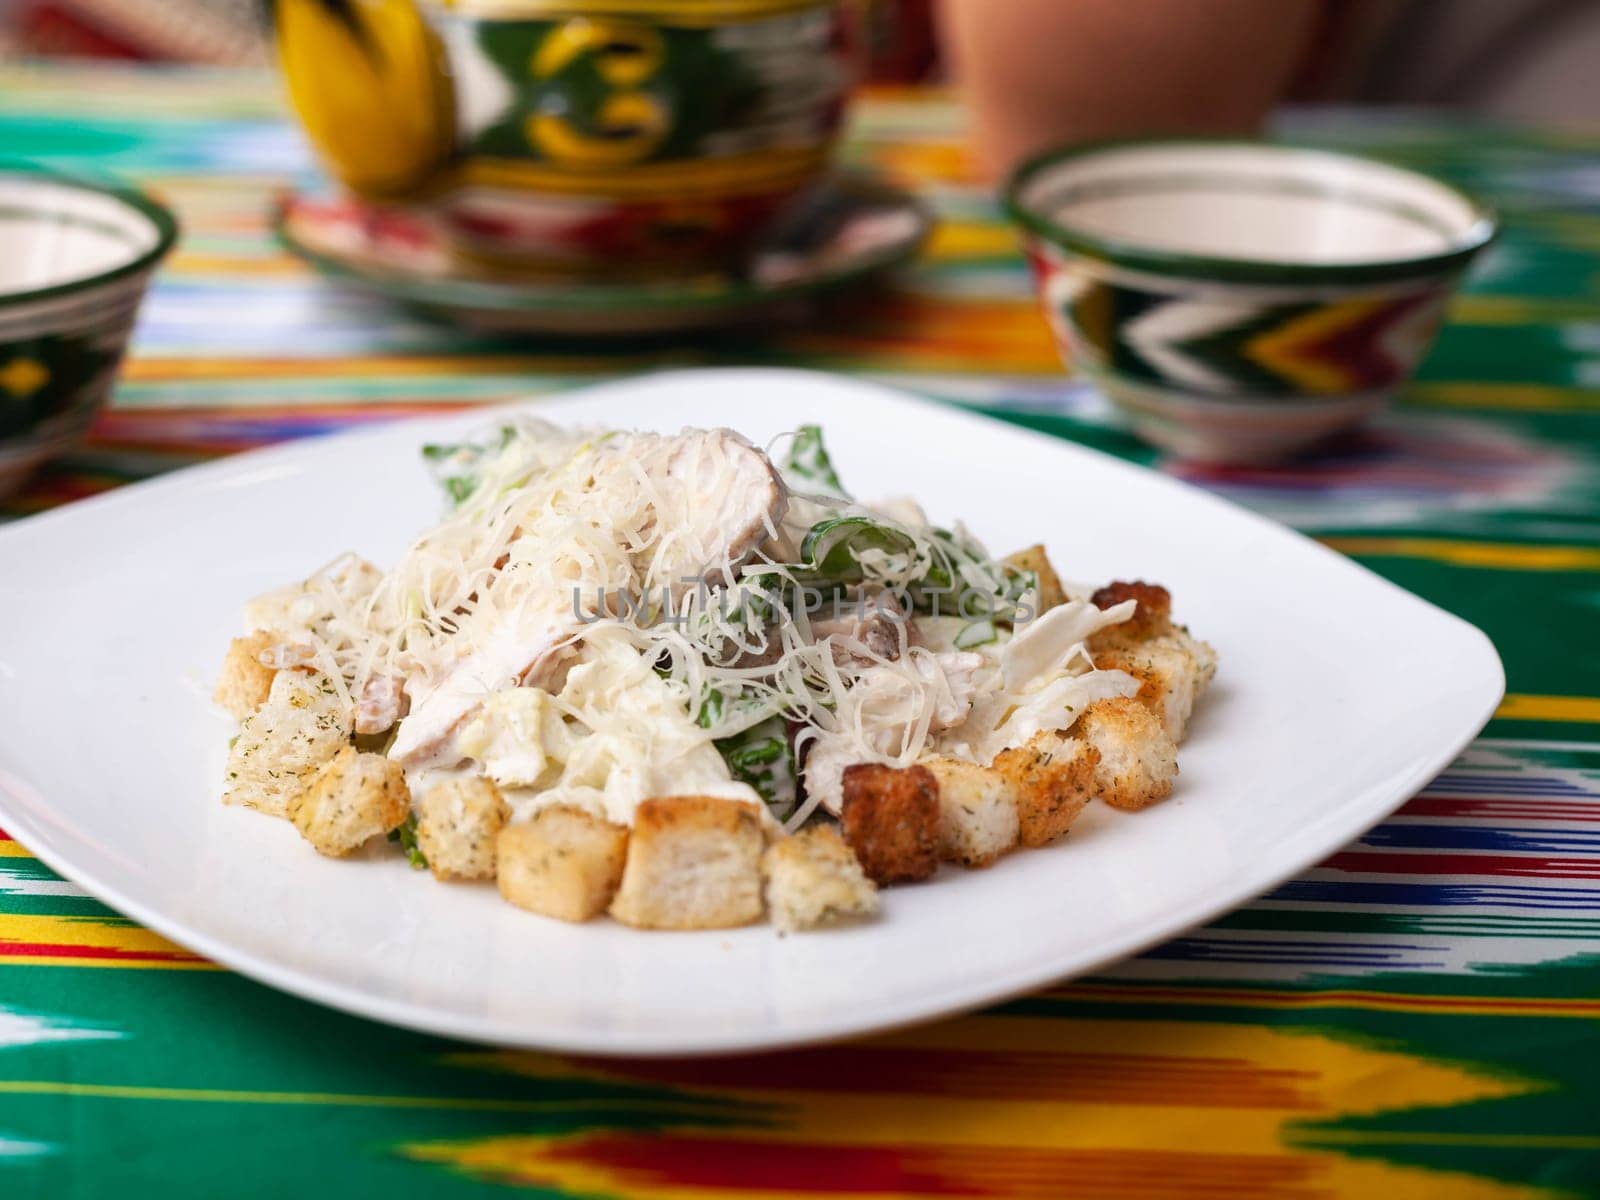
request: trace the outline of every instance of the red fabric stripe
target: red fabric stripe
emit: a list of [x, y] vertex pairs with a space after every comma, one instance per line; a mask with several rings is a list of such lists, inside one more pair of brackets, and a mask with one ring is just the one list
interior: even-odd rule
[[1427, 795], [1414, 798], [1399, 810], [1401, 814], [1417, 816], [1467, 817], [1514, 816], [1537, 820], [1555, 820], [1581, 822], [1600, 822], [1600, 802], [1579, 801], [1567, 802], [1554, 801], [1544, 798], [1484, 798]]
[[1545, 857], [1531, 855], [1489, 854], [1388, 853], [1361, 851], [1346, 851], [1335, 855], [1318, 865], [1323, 869], [1369, 874], [1487, 876], [1600, 879], [1600, 858]]
[[201, 962], [206, 961], [198, 956], [181, 951], [156, 951], [128, 950], [111, 947], [80, 946], [65, 944], [35, 943], [0, 940], [0, 959], [8, 957], [38, 957], [81, 958], [107, 960]]

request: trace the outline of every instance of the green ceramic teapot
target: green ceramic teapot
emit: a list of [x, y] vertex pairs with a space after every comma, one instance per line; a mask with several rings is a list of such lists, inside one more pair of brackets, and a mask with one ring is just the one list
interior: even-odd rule
[[846, 0], [269, 0], [279, 53], [292, 102], [307, 133], [331, 173], [362, 198], [428, 207], [463, 254], [504, 264], [627, 272], [699, 265], [732, 254], [827, 168], [853, 79], [854, 7]]

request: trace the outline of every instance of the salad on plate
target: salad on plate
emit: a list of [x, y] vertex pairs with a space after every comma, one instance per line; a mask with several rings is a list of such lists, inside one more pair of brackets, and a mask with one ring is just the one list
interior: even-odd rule
[[984, 868], [1010, 852], [1058, 842], [1091, 799], [1134, 810], [1167, 797], [1178, 773], [1176, 747], [1217, 666], [1213, 649], [1173, 621], [1167, 590], [1145, 582], [1064, 584], [1040, 545], [998, 558], [964, 528], [934, 526], [912, 498], [861, 501], [838, 478], [818, 427], [805, 426], [762, 449], [727, 428], [661, 433], [567, 429], [519, 415], [467, 444], [424, 448], [450, 508], [388, 571], [351, 554], [250, 603], [224, 662], [215, 698], [240, 724], [229, 751], [222, 799], [289, 820], [322, 855], [382, 854], [387, 841], [443, 882], [495, 881], [505, 900], [543, 916], [581, 922], [604, 914], [639, 929], [729, 928], [768, 919], [784, 931], [870, 917], [881, 887], [926, 879], [944, 863]]

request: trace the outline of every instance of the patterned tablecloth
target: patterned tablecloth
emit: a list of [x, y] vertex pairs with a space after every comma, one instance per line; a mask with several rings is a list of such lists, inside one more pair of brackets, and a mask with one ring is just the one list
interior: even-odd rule
[[1148, 463], [1287, 521], [1488, 630], [1504, 656], [1511, 694], [1484, 736], [1396, 817], [1256, 903], [1113, 970], [969, 1017], [856, 1043], [767, 1057], [687, 1062], [601, 1062], [454, 1044], [327, 1012], [222, 971], [111, 912], [0, 839], [0, 1196], [152, 1195], [499, 1195], [506, 1186], [583, 1197], [1100, 1197], [1545, 1196], [1600, 1190], [1600, 136], [1511, 133], [1412, 119], [1305, 113], [1287, 124], [1294, 138], [1374, 152], [1448, 176], [1499, 204], [1507, 231], [1455, 305], [1437, 351], [1396, 412], [1331, 455], [1292, 469], [1225, 471], [1160, 460], [1121, 431], [1099, 396], [1062, 376], [1013, 237], [963, 169], [957, 109], [934, 94], [877, 92], [861, 108], [852, 154], [928, 196], [944, 220], [927, 257], [883, 294], [832, 303], [813, 324], [695, 349], [546, 348], [473, 340], [325, 285], [275, 247], [264, 225], [272, 193], [311, 169], [266, 76], [37, 70], [0, 71], [0, 146], [8, 154], [108, 168], [142, 181], [179, 207], [189, 232], [150, 300], [116, 401], [83, 451], [52, 469], [8, 510], [18, 516], [174, 467], [270, 441], [514, 397], [668, 363], [790, 362], [880, 378]]

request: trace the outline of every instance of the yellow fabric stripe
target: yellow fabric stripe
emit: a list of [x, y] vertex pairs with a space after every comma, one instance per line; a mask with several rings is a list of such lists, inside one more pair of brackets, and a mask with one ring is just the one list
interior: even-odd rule
[[1325, 990], [1310, 992], [1283, 990], [1181, 987], [1169, 989], [1104, 984], [1070, 983], [1041, 994], [1041, 998], [1066, 1001], [1105, 1001], [1123, 1004], [1157, 1004], [1183, 1007], [1210, 1004], [1231, 1008], [1288, 1009], [1334, 1008], [1389, 1012], [1422, 1012], [1445, 1016], [1450, 1014], [1600, 1019], [1600, 999], [1588, 1001], [1556, 997], [1504, 999], [1495, 997], [1452, 994], [1386, 994], [1379, 992]]
[[1568, 322], [1592, 319], [1595, 309], [1592, 300], [1553, 300], [1506, 296], [1462, 295], [1451, 301], [1448, 315], [1451, 322], [1457, 324], [1496, 325], [1557, 325]]
[[1016, 233], [1011, 228], [983, 223], [962, 221], [946, 218], [937, 223], [930, 240], [927, 252], [930, 258], [945, 260], [1002, 258], [1009, 260], [1017, 254], [1019, 245]]
[[1600, 410], [1600, 389], [1579, 389], [1536, 384], [1464, 382], [1444, 382], [1412, 383], [1403, 393], [1403, 402], [1446, 407], [1540, 411]]
[[86, 968], [125, 970], [194, 971], [221, 971], [226, 969], [205, 959], [135, 960], [93, 957], [80, 957], [56, 955], [19, 954], [0, 954], [0, 967], [17, 966]]
[[1600, 723], [1600, 698], [1569, 696], [1510, 694], [1505, 697], [1495, 715], [1500, 718], [1541, 721]]
[[187, 951], [155, 933], [120, 917], [92, 918], [32, 914], [0, 913], [0, 941], [27, 944], [52, 945], [189, 955]]
[[1465, 566], [1534, 571], [1571, 571], [1600, 570], [1600, 548], [1568, 545], [1530, 545], [1406, 537], [1335, 537], [1321, 539], [1325, 545], [1347, 555], [1421, 558]]

